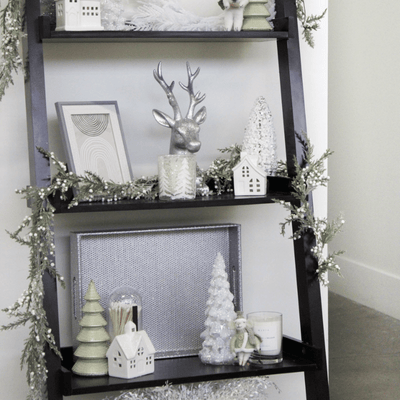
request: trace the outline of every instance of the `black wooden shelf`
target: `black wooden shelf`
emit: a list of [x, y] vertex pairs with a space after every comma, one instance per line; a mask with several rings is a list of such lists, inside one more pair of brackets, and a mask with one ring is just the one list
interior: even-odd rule
[[143, 210], [165, 209], [190, 208], [228, 206], [252, 205], [261, 204], [269, 204], [274, 203], [273, 199], [283, 200], [289, 202], [294, 200], [293, 196], [276, 193], [265, 196], [244, 196], [236, 197], [232, 194], [226, 194], [218, 196], [196, 197], [196, 199], [167, 201], [157, 199], [153, 200], [147, 200], [143, 199], [135, 200], [121, 200], [109, 202], [96, 201], [90, 202], [83, 202], [76, 206], [68, 208], [68, 202], [52, 202], [56, 209], [56, 213], [70, 213], [93, 212]]
[[128, 390], [149, 387], [163, 386], [166, 382], [173, 384], [180, 384], [216, 380], [250, 377], [264, 375], [310, 371], [318, 370], [321, 357], [321, 351], [291, 338], [283, 337], [284, 360], [280, 363], [265, 365], [251, 365], [244, 367], [233, 365], [216, 366], [203, 364], [197, 356], [156, 360], [154, 373], [131, 379], [121, 379], [108, 376], [100, 377], [84, 377], [73, 374], [70, 369], [72, 365], [72, 348], [63, 349], [64, 365], [61, 370], [62, 387], [64, 396], [105, 392], [109, 391]]
[[290, 179], [282, 177], [268, 177], [268, 194], [264, 196], [234, 196], [234, 194], [211, 195], [202, 197], [198, 195], [195, 199], [167, 201], [158, 199], [150, 200], [143, 199], [135, 200], [121, 200], [109, 202], [103, 201], [83, 202], [68, 209], [68, 202], [57, 199], [50, 198], [51, 203], [56, 209], [56, 213], [70, 213], [93, 212], [116, 211], [143, 210], [165, 209], [188, 208], [250, 205], [274, 203], [274, 199], [290, 202], [296, 201], [290, 193]]
[[205, 41], [261, 41], [275, 39], [288, 39], [289, 37], [287, 26], [289, 22], [287, 18], [274, 21], [275, 31], [241, 31], [237, 32], [233, 31], [55, 31], [54, 26], [50, 24], [50, 18], [47, 16], [41, 16], [39, 20], [40, 36], [42, 41], [61, 42], [70, 41], [72, 42], [77, 41], [81, 42], [90, 41], [106, 42], [131, 41]]

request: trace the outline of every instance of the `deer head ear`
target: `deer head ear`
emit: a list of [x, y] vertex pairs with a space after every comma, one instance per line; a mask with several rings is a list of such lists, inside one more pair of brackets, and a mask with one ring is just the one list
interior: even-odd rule
[[193, 119], [198, 125], [202, 124], [205, 120], [207, 115], [206, 109], [207, 108], [203, 106], [195, 115]]
[[161, 125], [168, 128], [168, 127], [173, 128], [175, 125], [175, 120], [174, 120], [170, 117], [164, 113], [158, 110], [153, 110], [153, 115], [156, 121]]

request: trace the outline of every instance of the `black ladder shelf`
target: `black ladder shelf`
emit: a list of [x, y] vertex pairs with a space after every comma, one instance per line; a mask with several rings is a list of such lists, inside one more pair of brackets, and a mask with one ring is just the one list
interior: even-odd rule
[[[42, 42], [95, 41], [225, 41], [273, 40], [277, 43], [286, 148], [289, 175], [294, 176], [293, 155], [302, 160], [302, 148], [296, 137], [296, 133], [306, 132], [306, 126], [301, 65], [295, 0], [276, 0], [276, 16], [274, 32], [55, 32], [48, 19], [41, 16], [40, 0], [29, 0], [26, 5], [27, 36], [23, 48], [29, 54], [28, 73], [29, 79], [26, 84], [26, 98], [31, 185], [45, 186], [51, 177], [49, 164], [35, 148], [49, 148]], [[284, 361], [280, 364], [241, 368], [226, 366], [216, 368], [202, 364], [196, 356], [161, 360], [156, 360], [155, 373], [134, 379], [124, 380], [110, 377], [82, 378], [71, 373], [72, 352], [70, 348], [61, 349], [64, 357], [63, 362], [54, 354], [47, 349], [48, 380], [47, 384], [49, 400], [61, 400], [64, 396], [158, 386], [167, 383], [183, 383], [295, 372], [304, 372], [307, 400], [329, 400], [329, 392], [320, 291], [320, 287], [315, 273], [317, 261], [309, 254], [314, 242], [314, 237], [307, 236], [293, 242], [294, 246], [301, 332], [302, 341], [286, 337], [283, 343]], [[272, 198], [279, 198], [286, 201], [295, 202], [288, 190], [288, 183], [283, 179], [269, 180], [269, 192], [267, 196], [239, 198], [229, 195], [169, 203], [154, 201], [121, 201], [110, 204], [94, 203], [82, 204], [69, 210], [64, 203], [55, 204], [58, 213], [137, 210], [168, 208], [208, 207], [272, 203]], [[59, 326], [56, 281], [48, 273], [43, 276], [45, 296], [44, 305], [50, 326], [59, 344]]]

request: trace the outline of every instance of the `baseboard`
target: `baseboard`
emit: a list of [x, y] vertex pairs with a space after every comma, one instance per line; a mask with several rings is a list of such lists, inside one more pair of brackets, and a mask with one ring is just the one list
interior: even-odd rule
[[348, 258], [340, 256], [336, 258], [339, 266], [340, 266], [343, 277], [339, 277], [332, 273], [329, 276], [330, 283], [329, 287], [331, 291], [371, 308], [400, 320], [400, 310], [399, 306], [400, 300], [400, 277], [362, 264]]

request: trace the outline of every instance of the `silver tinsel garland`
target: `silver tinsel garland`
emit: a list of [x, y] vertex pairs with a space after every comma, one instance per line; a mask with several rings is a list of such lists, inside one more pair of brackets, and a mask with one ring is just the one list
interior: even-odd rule
[[268, 398], [268, 389], [273, 388], [280, 393], [280, 389], [266, 377], [253, 377], [251, 378], [243, 378], [239, 379], [215, 381], [184, 385], [173, 385], [167, 384], [163, 386], [154, 388], [138, 389], [134, 391], [124, 393], [114, 398], [107, 397], [103, 400], [206, 400], [264, 400]]

